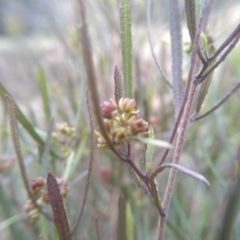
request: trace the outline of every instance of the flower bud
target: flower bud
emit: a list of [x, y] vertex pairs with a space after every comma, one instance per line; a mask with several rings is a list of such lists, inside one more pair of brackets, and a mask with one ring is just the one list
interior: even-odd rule
[[29, 212], [35, 208], [35, 207], [31, 200], [29, 198], [26, 203], [23, 208], [25, 208], [23, 209], [27, 212]]
[[100, 148], [106, 148], [107, 146], [106, 142], [105, 142], [104, 138], [100, 137], [98, 137], [97, 143], [97, 147]]
[[63, 198], [67, 196], [69, 192], [69, 190], [68, 186], [67, 181], [61, 178], [57, 178], [56, 181], [57, 179], [58, 187], [59, 185], [61, 195]]
[[114, 113], [117, 109], [117, 108], [113, 103], [113, 102], [108, 101], [104, 101], [102, 105], [100, 106], [102, 115], [105, 118], [111, 119]]
[[119, 101], [119, 109], [123, 112], [129, 112], [133, 111], [136, 105], [136, 103], [134, 99], [128, 98], [121, 98]]
[[40, 191], [42, 187], [43, 187], [45, 183], [45, 179], [41, 177], [36, 177], [38, 178], [34, 178], [31, 182], [30, 185], [33, 192], [35, 194]]
[[204, 32], [201, 32], [200, 34], [200, 38], [202, 45], [203, 49], [206, 51], [207, 50], [208, 42], [207, 38]]
[[142, 119], [137, 119], [133, 121], [130, 125], [132, 134], [135, 135], [141, 133], [146, 132], [148, 128], [148, 122], [147, 122]]
[[128, 139], [129, 135], [129, 134], [126, 128], [124, 127], [120, 127], [116, 129], [111, 132], [110, 138], [112, 139], [113, 143], [113, 144], [117, 144], [117, 145], [121, 143], [126, 141]]
[[47, 190], [43, 195], [43, 202], [48, 203], [49, 203], [49, 194]]

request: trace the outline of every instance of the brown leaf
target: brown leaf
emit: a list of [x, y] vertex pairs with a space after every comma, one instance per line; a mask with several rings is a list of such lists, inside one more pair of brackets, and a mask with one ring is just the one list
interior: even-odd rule
[[54, 176], [50, 173], [48, 173], [47, 182], [47, 186], [49, 198], [50, 203], [52, 208], [54, 219], [55, 224], [58, 234], [60, 240], [71, 240], [71, 235], [68, 221], [66, 213], [64, 207], [63, 201], [58, 184]]

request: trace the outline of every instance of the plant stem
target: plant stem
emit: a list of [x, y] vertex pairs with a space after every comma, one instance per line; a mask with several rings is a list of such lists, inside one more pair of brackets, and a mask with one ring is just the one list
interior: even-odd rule
[[[197, 85], [196, 85], [192, 83], [190, 87], [190, 90], [188, 100], [185, 109], [181, 125], [179, 129], [179, 134], [177, 140], [176, 147], [174, 153], [173, 159], [173, 163], [178, 164], [179, 162], [185, 140], [185, 135], [188, 127], [190, 112], [194, 96], [194, 95]], [[172, 168], [170, 172], [169, 178], [163, 201], [163, 208], [166, 213], [167, 213], [175, 183], [176, 178], [177, 174], [177, 170], [173, 168]], [[163, 240], [164, 235], [164, 231], [166, 223], [166, 215], [161, 217], [159, 231], [159, 235], [158, 240]]]
[[[186, 103], [185, 108], [182, 104], [181, 111], [183, 107], [184, 109], [183, 115], [181, 119], [180, 126], [178, 129], [179, 134], [177, 140], [173, 158], [173, 163], [178, 164], [179, 162], [185, 140], [185, 136], [188, 126], [191, 108], [193, 101], [194, 95], [197, 85], [194, 81], [194, 79], [196, 72], [199, 60], [198, 55], [198, 45], [203, 22], [205, 17], [205, 13], [208, 7], [208, 1], [205, 1], [202, 10], [201, 16], [198, 23], [196, 34], [194, 39], [192, 56], [191, 61], [191, 66], [189, 72], [188, 78], [187, 87], [186, 91], [187, 91], [189, 86], [189, 92], [186, 92], [185, 93]], [[160, 220], [158, 236], [158, 240], [164, 240], [164, 229], [165, 231], [167, 213], [171, 198], [174, 187], [177, 174], [177, 169], [171, 169], [164, 197], [162, 206], [163, 210], [166, 214], [162, 216], [160, 216]], [[179, 115], [182, 112], [180, 111]]]
[[197, 117], [191, 118], [190, 120], [191, 122], [199, 120], [209, 115], [215, 111], [216, 110], [230, 98], [233, 94], [234, 93], [240, 88], [240, 82], [237, 82], [227, 94], [215, 105], [209, 110], [203, 114]]

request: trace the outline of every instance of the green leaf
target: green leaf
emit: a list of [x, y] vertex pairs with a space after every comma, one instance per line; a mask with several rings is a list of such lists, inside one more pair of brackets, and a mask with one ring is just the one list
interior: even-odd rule
[[119, 197], [118, 206], [118, 238], [116, 239], [120, 240], [127, 239], [126, 222], [126, 203], [125, 199], [121, 196]]
[[145, 144], [153, 145], [159, 147], [173, 149], [173, 145], [172, 145], [168, 142], [161, 140], [149, 138], [136, 137], [132, 137], [131, 139]]
[[191, 37], [191, 41], [193, 44], [196, 31], [196, 11], [195, 0], [185, 0], [185, 8], [187, 20], [187, 25], [190, 37]]
[[78, 147], [76, 152], [72, 152], [68, 158], [66, 163], [66, 167], [63, 175], [63, 179], [67, 180], [69, 181], [72, 177], [75, 170], [79, 165], [82, 159], [82, 157], [86, 149], [87, 134], [86, 132], [82, 132], [84, 133], [80, 136], [82, 137], [79, 147]]
[[[151, 166], [153, 158], [154, 150], [154, 145], [150, 144], [147, 144], [146, 153], [145, 161], [143, 163], [144, 169], [147, 173], [148, 174], [149, 174], [151, 170]], [[154, 132], [152, 127], [151, 125], [149, 126], [148, 139], [149, 139], [153, 140], [154, 138]]]
[[42, 150], [41, 153], [41, 157], [40, 161], [42, 166], [42, 174], [45, 174], [47, 172], [48, 164], [48, 158], [51, 147], [51, 139], [54, 126], [54, 122], [53, 118], [51, 118], [49, 124], [47, 132], [47, 136]]
[[[197, 100], [196, 107], [196, 111], [194, 115], [194, 116], [197, 115], [202, 107], [204, 101], [207, 95], [209, 87], [211, 83], [214, 71], [213, 71], [201, 85]], [[209, 54], [212, 55], [210, 54], [214, 53], [215, 49], [213, 45], [210, 45], [209, 48]], [[216, 62], [216, 58], [210, 65], [209, 67], [210, 67]]]
[[[15, 223], [19, 222], [20, 221], [28, 218], [28, 215], [25, 213], [21, 213], [17, 215], [15, 215], [13, 216], [7, 219], [6, 219], [0, 223], [0, 231], [2, 231], [4, 229], [9, 227]], [[21, 232], [17, 233], [20, 234], [20, 233]]]
[[0, 224], [0, 231], [1, 231], [6, 228], [9, 228], [10, 235], [8, 236], [12, 239], [17, 239], [22, 240], [27, 239], [25, 233], [16, 223], [23, 219], [28, 218], [27, 214], [26, 213], [22, 213], [17, 215], [14, 215], [14, 210], [11, 204], [9, 204], [9, 196], [7, 192], [7, 189], [4, 188], [5, 183], [1, 182], [0, 183], [0, 201], [2, 221]]
[[127, 226], [127, 239], [130, 240], [134, 240], [134, 224], [133, 215], [130, 202], [127, 202], [126, 208], [126, 212]]
[[130, 0], [122, 0], [120, 3], [120, 11], [121, 29], [121, 33], [122, 53], [123, 75], [124, 77], [124, 97], [127, 97], [132, 98], [132, 46], [131, 25], [131, 6]]
[[[22, 112], [15, 101], [13, 100], [15, 110], [17, 119], [25, 129], [30, 135], [39, 145], [43, 146], [44, 142], [37, 132], [35, 130], [33, 126], [28, 120]], [[10, 95], [9, 93], [2, 84], [0, 81], [0, 94], [4, 100], [6, 95], [7, 95], [11, 97], [11, 93]], [[50, 152], [52, 156], [57, 157], [55, 158], [60, 158], [52, 149]]]
[[46, 78], [45, 73], [42, 67], [39, 67], [37, 71], [36, 78], [38, 84], [42, 99], [44, 111], [45, 112], [46, 120], [49, 121], [50, 119], [50, 113], [49, 98], [47, 86], [47, 82]]

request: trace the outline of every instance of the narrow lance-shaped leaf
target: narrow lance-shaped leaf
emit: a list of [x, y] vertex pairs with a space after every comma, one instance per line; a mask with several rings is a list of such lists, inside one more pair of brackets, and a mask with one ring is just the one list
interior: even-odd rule
[[152, 177], [151, 175], [150, 180], [151, 192], [151, 196], [156, 207], [158, 208], [160, 216], [161, 215], [165, 214], [164, 213], [163, 208], [162, 210], [162, 205], [161, 200], [159, 195], [159, 191], [156, 183], [155, 177]]
[[[199, 112], [207, 95], [209, 87], [211, 83], [213, 75], [213, 71], [201, 85], [197, 100], [196, 107], [196, 111], [194, 115], [197, 115]], [[208, 47], [209, 51], [209, 55], [213, 54], [215, 50], [215, 48], [213, 44], [210, 44]], [[216, 58], [210, 65], [209, 67], [210, 67], [216, 62]]]
[[[147, 175], [149, 174], [151, 170], [151, 166], [153, 158], [154, 150], [154, 145], [150, 144], [147, 144], [145, 160], [143, 163], [144, 170], [146, 171]], [[148, 139], [154, 139], [154, 132], [152, 127], [150, 124], [148, 134]]]
[[[36, 142], [42, 145], [43, 143], [43, 141], [39, 136], [34, 129], [32, 125], [27, 119], [13, 99], [17, 119], [29, 133]], [[2, 84], [0, 81], [0, 93], [2, 97], [5, 97], [6, 95], [11, 96]]]
[[[17, 119], [30, 135], [38, 144], [42, 146], [44, 143], [44, 142], [37, 132], [35, 130], [33, 126], [28, 120], [22, 112], [18, 106], [15, 102], [16, 101], [12, 100], [13, 101]], [[6, 95], [11, 96], [2, 84], [0, 81], [0, 94], [4, 99]], [[57, 158], [62, 158], [56, 154], [53, 150], [50, 150], [51, 155]]]
[[118, 68], [116, 64], [115, 67], [114, 72], [114, 76], [115, 92], [115, 99], [118, 104], [119, 101], [123, 96], [122, 84], [121, 80], [121, 76]]
[[184, 173], [201, 181], [205, 183], [209, 186], [210, 186], [210, 184], [206, 178], [202, 175], [183, 166], [178, 164], [173, 163], [169, 163], [167, 164], [163, 164], [160, 166], [152, 173], [150, 178], [154, 178], [161, 172], [166, 168], [174, 168]]
[[38, 84], [42, 99], [43, 105], [44, 110], [47, 121], [51, 120], [50, 119], [50, 113], [49, 98], [47, 86], [47, 82], [44, 70], [42, 67], [39, 67], [37, 71], [36, 79], [37, 79]]
[[170, 29], [171, 45], [172, 68], [172, 82], [173, 92], [174, 104], [175, 112], [175, 116], [176, 118], [178, 114], [181, 107], [182, 102], [183, 98], [182, 75], [182, 48], [181, 29], [180, 24], [181, 20], [180, 18], [178, 0], [168, 0], [169, 10]]
[[45, 174], [47, 171], [48, 161], [47, 161], [49, 154], [49, 153], [51, 146], [51, 140], [54, 124], [54, 120], [55, 119], [51, 118], [49, 124], [47, 132], [47, 136], [41, 153], [41, 157], [40, 162], [42, 166], [42, 170], [41, 168], [42, 174]]
[[130, 139], [146, 144], [153, 145], [159, 147], [173, 149], [173, 145], [172, 145], [168, 142], [161, 140], [150, 138], [137, 137], [133, 137]]
[[126, 208], [126, 212], [127, 228], [127, 238], [128, 240], [132, 240], [136, 239], [134, 237], [134, 222], [132, 210], [130, 202], [127, 202]]
[[125, 199], [121, 196], [119, 197], [118, 206], [118, 238], [116, 239], [120, 240], [127, 239], [126, 224], [126, 203]]
[[196, 31], [196, 15], [195, 4], [195, 0], [185, 0], [185, 8], [187, 20], [187, 25], [190, 37], [192, 42], [194, 41], [194, 39]]
[[122, 0], [120, 3], [120, 12], [121, 28], [121, 32], [122, 52], [122, 62], [123, 66], [124, 86], [124, 97], [127, 97], [132, 98], [132, 46], [131, 25], [131, 4], [130, 0]]
[[55, 224], [58, 234], [60, 240], [72, 240], [68, 221], [62, 198], [58, 184], [54, 176], [50, 173], [48, 173], [47, 180], [47, 185], [49, 200], [50, 203], [52, 208], [54, 219]]

